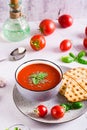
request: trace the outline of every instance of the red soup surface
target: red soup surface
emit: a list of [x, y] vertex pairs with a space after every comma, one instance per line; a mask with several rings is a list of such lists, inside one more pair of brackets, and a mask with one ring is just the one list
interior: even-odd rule
[[61, 79], [60, 74], [55, 68], [49, 65], [41, 63], [37, 63], [39, 64], [32, 64], [25, 67], [18, 73], [17, 80], [20, 85], [24, 88], [35, 91], [41, 91], [50, 89], [54, 87], [59, 83]]

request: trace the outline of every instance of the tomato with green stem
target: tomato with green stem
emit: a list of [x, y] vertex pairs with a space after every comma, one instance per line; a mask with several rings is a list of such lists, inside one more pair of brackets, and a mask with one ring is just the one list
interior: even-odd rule
[[45, 19], [41, 21], [39, 25], [40, 30], [42, 34], [46, 36], [51, 34], [55, 31], [56, 27], [56, 26], [53, 20], [49, 19]]
[[44, 36], [40, 34], [36, 34], [38, 35], [34, 35], [30, 40], [30, 45], [34, 51], [35, 50], [38, 51], [42, 49], [46, 46], [46, 41]]

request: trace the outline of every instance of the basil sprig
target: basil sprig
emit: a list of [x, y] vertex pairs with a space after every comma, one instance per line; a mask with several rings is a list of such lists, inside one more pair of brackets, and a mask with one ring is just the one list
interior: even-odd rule
[[80, 51], [77, 55], [76, 57], [71, 51], [68, 56], [63, 56], [61, 59], [61, 61], [66, 63], [70, 63], [75, 61], [81, 64], [83, 64], [87, 65], [87, 60], [86, 60], [82, 57], [86, 56], [86, 53], [84, 50]]
[[31, 74], [29, 77], [34, 85], [36, 85], [40, 83], [44, 83], [46, 81], [45, 78], [46, 78], [48, 74], [44, 72], [38, 72]]

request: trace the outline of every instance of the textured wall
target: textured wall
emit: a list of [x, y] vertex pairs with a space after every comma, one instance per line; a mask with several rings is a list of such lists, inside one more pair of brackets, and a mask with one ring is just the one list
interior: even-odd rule
[[[28, 20], [31, 21], [42, 20], [40, 19], [48, 18], [57, 19], [59, 10], [61, 10], [60, 12], [61, 14], [65, 13], [69, 13], [70, 14], [75, 18], [86, 18], [87, 16], [87, 0], [22, 0], [23, 10], [23, 11], [26, 15]], [[8, 5], [10, 0], [0, 0], [0, 21], [4, 22], [3, 21], [9, 16], [9, 7]]]

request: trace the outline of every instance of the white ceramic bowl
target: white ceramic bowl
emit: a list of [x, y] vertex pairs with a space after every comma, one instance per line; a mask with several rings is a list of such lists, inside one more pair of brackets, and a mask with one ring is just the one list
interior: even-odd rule
[[7, 129], [10, 130], [15, 130], [17, 129], [20, 130], [18, 129], [23, 130], [30, 130], [30, 128], [27, 128], [29, 127], [22, 124], [15, 124], [11, 126]]
[[[58, 91], [60, 87], [61, 82], [63, 75], [61, 68], [56, 64], [50, 61], [42, 59], [34, 59], [36, 60], [31, 60], [26, 62], [22, 64], [17, 68], [15, 73], [16, 85], [18, 90], [20, 94], [23, 94], [21, 95], [30, 101], [45, 101], [51, 99], [58, 94]], [[27, 66], [32, 65], [33, 64], [45, 64], [50, 66], [56, 69], [57, 73], [58, 71], [60, 75], [60, 79], [57, 85], [52, 88], [45, 90], [40, 91], [30, 90], [23, 87], [24, 86], [19, 83], [17, 78], [20, 71]]]

